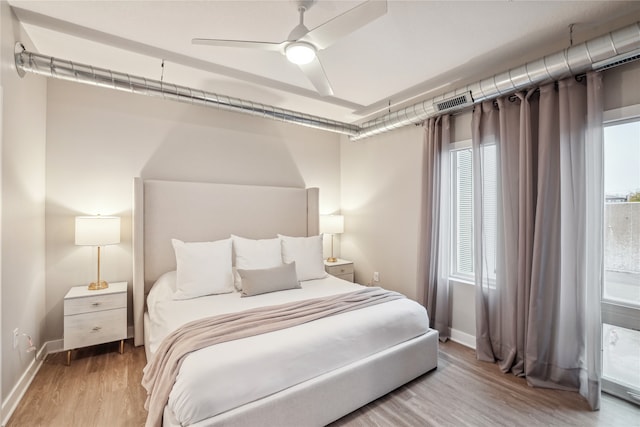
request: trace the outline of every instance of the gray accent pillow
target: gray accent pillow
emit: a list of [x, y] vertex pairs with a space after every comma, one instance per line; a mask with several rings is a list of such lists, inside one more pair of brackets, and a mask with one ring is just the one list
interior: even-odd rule
[[245, 297], [283, 290], [301, 288], [296, 273], [295, 262], [266, 269], [252, 269], [248, 270], [242, 269], [236, 269], [242, 280], [242, 292], [241, 296]]

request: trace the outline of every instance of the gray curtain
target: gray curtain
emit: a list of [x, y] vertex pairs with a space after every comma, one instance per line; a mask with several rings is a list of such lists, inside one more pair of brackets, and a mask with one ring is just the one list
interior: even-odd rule
[[530, 385], [580, 391], [595, 410], [599, 407], [601, 364], [600, 357], [601, 339], [600, 292], [603, 274], [602, 240], [604, 195], [603, 187], [602, 86], [600, 74], [592, 73], [579, 80], [572, 78], [478, 106], [473, 115], [474, 193], [476, 300], [476, 349], [478, 360], [497, 361], [502, 371], [525, 376]]
[[419, 300], [427, 309], [430, 321], [430, 326], [438, 331], [440, 340], [444, 341], [449, 338], [449, 294], [448, 271], [448, 240], [447, 235], [442, 233], [442, 228], [447, 227], [448, 215], [441, 215], [441, 209], [448, 209], [448, 192], [440, 189], [447, 188], [442, 179], [448, 181], [448, 146], [451, 141], [450, 116], [441, 116], [436, 118], [431, 118], [424, 122], [423, 156], [423, 185], [420, 259], [418, 277], [422, 282], [419, 288]]

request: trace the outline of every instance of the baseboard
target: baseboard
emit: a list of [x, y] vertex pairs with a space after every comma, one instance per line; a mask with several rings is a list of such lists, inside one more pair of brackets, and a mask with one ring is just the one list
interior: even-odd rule
[[64, 340], [62, 339], [56, 339], [58, 340], [54, 340], [46, 342], [44, 346], [46, 348], [46, 352], [45, 355], [57, 353], [63, 351], [64, 347]]
[[[58, 340], [52, 340], [47, 342], [43, 345], [43, 349], [42, 351], [44, 356], [64, 351], [64, 339], [56, 339]], [[129, 326], [127, 329], [127, 339], [132, 338], [133, 336], [133, 327]]]
[[455, 342], [475, 350], [476, 346], [476, 337], [470, 334], [451, 328], [449, 328], [449, 335], [451, 340]]
[[16, 384], [4, 400], [0, 410], [2, 422], [2, 426], [5, 426], [26, 392], [29, 386], [42, 366], [43, 361], [47, 353], [47, 343], [45, 343], [37, 353], [35, 357], [31, 362]]

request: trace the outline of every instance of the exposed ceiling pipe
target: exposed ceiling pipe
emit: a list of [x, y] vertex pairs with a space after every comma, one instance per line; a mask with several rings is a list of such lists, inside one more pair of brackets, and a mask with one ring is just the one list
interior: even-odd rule
[[631, 25], [520, 66], [437, 97], [417, 103], [403, 109], [389, 113], [364, 123], [357, 135], [350, 137], [355, 141], [411, 124], [418, 123], [426, 119], [444, 113], [437, 110], [435, 105], [445, 100], [462, 96], [470, 91], [473, 98], [473, 104], [513, 93], [526, 88], [580, 74], [593, 69], [603, 69], [621, 61], [627, 62], [640, 58], [640, 21]]
[[349, 135], [351, 140], [355, 141], [422, 121], [445, 112], [436, 106], [471, 95], [472, 100], [465, 104], [459, 104], [447, 111], [463, 108], [472, 104], [514, 93], [523, 89], [575, 75], [594, 69], [604, 69], [640, 58], [640, 21], [631, 25], [501, 73], [442, 95], [384, 115], [358, 126], [259, 103], [117, 72], [16, 49], [15, 60], [18, 73], [22, 75], [26, 72], [140, 94], [222, 109]]
[[242, 113], [260, 117], [353, 136], [358, 132], [359, 126], [268, 105], [191, 88], [161, 81], [153, 80], [56, 58], [30, 52], [18, 47], [23, 45], [18, 43], [16, 48], [15, 59], [17, 70], [22, 75], [27, 72], [45, 76], [150, 96], [156, 96], [166, 99]]

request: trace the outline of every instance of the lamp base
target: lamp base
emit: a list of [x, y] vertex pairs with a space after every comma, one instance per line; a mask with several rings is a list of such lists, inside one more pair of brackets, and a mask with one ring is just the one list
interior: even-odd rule
[[328, 259], [327, 257], [327, 262], [337, 262], [337, 258], [333, 257], [329, 257]]
[[109, 287], [107, 282], [105, 281], [101, 281], [99, 282], [93, 282], [88, 286], [88, 290], [98, 290], [105, 289]]

